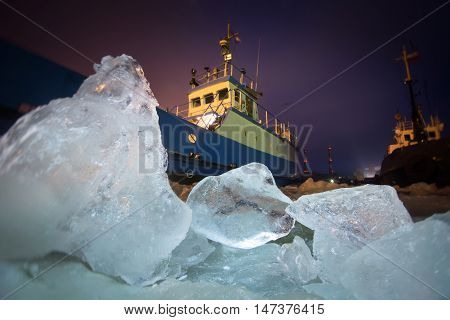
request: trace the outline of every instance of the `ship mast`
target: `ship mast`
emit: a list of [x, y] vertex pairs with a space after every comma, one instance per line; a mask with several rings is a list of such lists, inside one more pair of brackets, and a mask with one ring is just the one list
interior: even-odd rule
[[411, 119], [413, 123], [414, 140], [420, 142], [426, 140], [427, 137], [425, 132], [424, 125], [419, 105], [415, 102], [415, 96], [413, 86], [413, 81], [410, 70], [409, 61], [418, 58], [418, 53], [417, 51], [410, 53], [407, 52], [405, 46], [403, 46], [402, 55], [401, 57], [397, 58], [397, 61], [403, 61], [405, 68], [406, 77], [405, 78], [404, 83], [407, 87], [409, 92], [411, 108]]
[[232, 54], [230, 46], [230, 40], [234, 38], [235, 42], [238, 43], [240, 42], [239, 33], [235, 32], [231, 32], [230, 28], [230, 24], [228, 22], [227, 29], [227, 34], [224, 38], [219, 41], [219, 45], [221, 48], [221, 53], [223, 57], [224, 61], [226, 65], [232, 60]]

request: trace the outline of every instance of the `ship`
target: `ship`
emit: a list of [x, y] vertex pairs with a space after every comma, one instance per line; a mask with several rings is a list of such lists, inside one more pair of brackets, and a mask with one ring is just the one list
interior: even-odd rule
[[[202, 74], [197, 74], [196, 70], [192, 69], [187, 96], [187, 102], [168, 108], [160, 106], [157, 109], [163, 144], [168, 154], [167, 172], [170, 178], [185, 183], [195, 182], [207, 176], [219, 175], [232, 169], [254, 162], [262, 163], [270, 169], [275, 179], [274, 183], [281, 185], [297, 182], [301, 179], [302, 168], [298, 160], [299, 149], [297, 137], [293, 125], [281, 121], [260, 104], [262, 93], [257, 90], [257, 81], [250, 78], [244, 68], [239, 68], [233, 64], [232, 44], [239, 42], [239, 34], [231, 31], [228, 24], [227, 33], [219, 42], [222, 64], [212, 68], [206, 68]], [[84, 76], [4, 41], [0, 41], [0, 59], [3, 72], [0, 81], [5, 89], [0, 93], [1, 133], [5, 132], [22, 114], [53, 99], [73, 95], [84, 80]], [[16, 64], [8, 63], [15, 60]]]
[[402, 187], [418, 182], [435, 183], [439, 186], [450, 185], [450, 139], [443, 137], [444, 123], [436, 116], [431, 114], [428, 123], [425, 119], [420, 106], [415, 99], [416, 95], [413, 86], [414, 81], [411, 73], [410, 62], [418, 58], [418, 52], [408, 53], [404, 46], [401, 55], [397, 60], [403, 62], [405, 70], [405, 78], [404, 83], [408, 91], [411, 109], [411, 120], [397, 112], [395, 116], [396, 124], [394, 130], [394, 142], [387, 147], [387, 153], [382, 163], [380, 173], [380, 182], [384, 184], [398, 185]]
[[302, 170], [298, 157], [299, 152], [298, 139], [292, 125], [277, 118], [258, 101], [263, 94], [257, 90], [257, 82], [248, 76], [245, 69], [233, 64], [232, 42], [240, 42], [239, 33], [231, 31], [228, 24], [227, 33], [219, 42], [222, 64], [213, 68], [205, 67], [203, 74], [197, 74], [197, 70], [192, 69], [186, 103], [169, 108], [157, 108], [163, 143], [168, 153], [168, 167], [167, 172], [173, 180], [194, 181], [210, 175], [219, 175], [232, 169], [254, 162], [266, 165], [273, 175], [277, 185], [284, 185], [300, 181]]

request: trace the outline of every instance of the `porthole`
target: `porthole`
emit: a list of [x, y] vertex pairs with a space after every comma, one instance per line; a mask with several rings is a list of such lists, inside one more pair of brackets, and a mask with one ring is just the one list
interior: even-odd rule
[[190, 143], [195, 144], [197, 139], [196, 135], [193, 133], [192, 133], [188, 135], [188, 139]]

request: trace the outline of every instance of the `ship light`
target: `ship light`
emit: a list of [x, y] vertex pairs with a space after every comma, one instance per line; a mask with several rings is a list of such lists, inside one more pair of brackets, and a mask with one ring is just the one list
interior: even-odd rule
[[333, 183], [335, 182], [334, 179], [330, 179], [330, 182]]
[[201, 127], [206, 129], [215, 122], [218, 116], [218, 114], [214, 113], [208, 113], [201, 116], [199, 117], [197, 123], [197, 125]]

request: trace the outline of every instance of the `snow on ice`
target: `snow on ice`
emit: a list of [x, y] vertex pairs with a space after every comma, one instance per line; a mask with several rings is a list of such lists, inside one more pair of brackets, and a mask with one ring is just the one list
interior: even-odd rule
[[172, 192], [166, 174], [166, 152], [162, 145], [156, 110], [157, 103], [141, 68], [132, 57], [123, 55], [117, 58], [105, 57], [100, 65], [95, 65], [96, 73], [88, 78], [72, 98], [54, 100], [22, 117], [0, 140], [0, 201], [1, 205], [0, 228], [0, 258], [6, 259], [39, 257], [55, 251], [77, 254], [90, 265], [93, 270], [121, 278], [127, 282], [134, 284], [150, 283], [160, 279], [161, 263], [170, 256], [171, 251], [184, 239], [191, 222], [191, 210]]
[[279, 190], [275, 184], [273, 176], [266, 166], [256, 163], [251, 163], [218, 176], [207, 177], [201, 181], [192, 189], [187, 201], [193, 212], [192, 225], [193, 230], [209, 239], [232, 247], [244, 249], [254, 248], [270, 241], [287, 235], [293, 227], [295, 222], [284, 210], [292, 201]]

